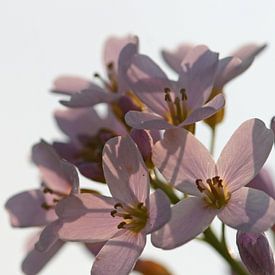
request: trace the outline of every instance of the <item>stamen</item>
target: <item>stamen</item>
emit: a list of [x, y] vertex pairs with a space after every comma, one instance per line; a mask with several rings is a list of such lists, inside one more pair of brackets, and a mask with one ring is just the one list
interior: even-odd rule
[[197, 187], [201, 193], [202, 192], [206, 189], [203, 187], [203, 183], [201, 179], [197, 179], [196, 182]]
[[110, 214], [111, 214], [112, 217], [115, 217], [115, 214], [118, 212], [116, 210], [112, 210]]
[[120, 203], [116, 203], [114, 206], [115, 209], [119, 208], [123, 208], [123, 205]]
[[141, 203], [138, 203], [137, 208], [140, 209], [143, 207], [144, 203], [143, 202], [139, 202]]
[[124, 227], [126, 224], [126, 222], [122, 222], [118, 224], [117, 228], [120, 229], [124, 228]]
[[183, 89], [180, 89], [180, 91], [182, 98], [181, 97], [182, 101], [186, 101], [188, 99], [185, 88], [181, 88]]
[[166, 88], [164, 89], [165, 95], [165, 101], [170, 102], [172, 102], [172, 99], [170, 93], [171, 92], [170, 88]]

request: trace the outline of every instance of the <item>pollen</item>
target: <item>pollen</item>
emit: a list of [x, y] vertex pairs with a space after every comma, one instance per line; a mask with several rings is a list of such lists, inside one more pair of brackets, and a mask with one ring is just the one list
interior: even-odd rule
[[114, 210], [111, 211], [110, 214], [113, 217], [120, 217], [121, 221], [117, 226], [118, 229], [127, 229], [137, 233], [141, 231], [145, 226], [147, 222], [148, 218], [148, 213], [147, 209], [144, 205], [144, 203], [139, 203], [131, 205], [121, 204], [123, 203], [118, 203], [114, 205]]
[[203, 198], [208, 206], [218, 209], [220, 209], [224, 207], [230, 199], [231, 195], [228, 191], [226, 185], [222, 179], [218, 176], [215, 176], [215, 177], [207, 179], [204, 183], [202, 179], [197, 179], [195, 182], [198, 189], [204, 196]]

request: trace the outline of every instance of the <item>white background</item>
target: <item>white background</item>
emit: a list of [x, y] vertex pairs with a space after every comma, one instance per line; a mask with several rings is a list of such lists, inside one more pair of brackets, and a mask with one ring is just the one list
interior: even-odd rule
[[[246, 42], [269, 43], [268, 48], [245, 74], [226, 86], [227, 104], [227, 114], [224, 124], [218, 128], [217, 152], [219, 152], [235, 129], [245, 120], [254, 117], [260, 118], [268, 124], [275, 111], [274, 101], [275, 85], [275, 2], [270, 0], [261, 1], [243, 0], [224, 1], [220, 0], [190, 1], [180, 0], [176, 1], [114, 0], [87, 1], [51, 0], [46, 1], [36, 0], [0, 0], [0, 87], [1, 91], [0, 124], [0, 147], [1, 181], [0, 204], [3, 206], [8, 197], [18, 192], [38, 186], [39, 180], [37, 171], [28, 161], [31, 145], [42, 137], [49, 141], [60, 135], [52, 119], [52, 113], [59, 105], [57, 97], [48, 93], [53, 79], [60, 74], [68, 73], [91, 77], [94, 71], [102, 71], [101, 50], [104, 40], [111, 34], [124, 35], [130, 33], [139, 35], [141, 43], [141, 50], [160, 62], [159, 49], [163, 47], [172, 48], [181, 42], [203, 43], [224, 56]], [[152, 247], [149, 240], [143, 256], [159, 259], [177, 275], [186, 274], [207, 274], [216, 275], [225, 274], [227, 267], [223, 262], [211, 249], [197, 241], [193, 241], [180, 248], [170, 251], [162, 251]], [[23, 246], [24, 240], [32, 231], [28, 229], [10, 229], [7, 213], [1, 207], [0, 214], [1, 223], [0, 236], [1, 274], [21, 275], [20, 264], [24, 254]], [[59, 274], [89, 274], [92, 260], [85, 256], [79, 245], [68, 245], [40, 274], [46, 275]], [[201, 139], [208, 145], [209, 131], [205, 126], [201, 125], [198, 132]], [[237, 252], [234, 242], [235, 231], [230, 230], [228, 235], [232, 252]], [[273, 151], [268, 161], [269, 167], [273, 167], [275, 159]], [[219, 230], [220, 223], [215, 226]]]

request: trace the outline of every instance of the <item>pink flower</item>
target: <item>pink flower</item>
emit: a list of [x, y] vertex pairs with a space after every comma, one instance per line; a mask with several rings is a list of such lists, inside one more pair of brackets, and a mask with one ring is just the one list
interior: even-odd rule
[[94, 75], [100, 79], [103, 85], [103, 88], [88, 80], [80, 77], [72, 76], [63, 76], [56, 79], [54, 85], [53, 92], [70, 96], [70, 100], [61, 100], [62, 104], [69, 107], [90, 107], [100, 103], [110, 103], [115, 101], [124, 107], [130, 105], [135, 110], [139, 109], [133, 103], [129, 102], [129, 98], [124, 96], [129, 90], [127, 85], [121, 75], [121, 66], [120, 64], [124, 62], [120, 57], [120, 53], [123, 47], [130, 43], [135, 48], [134, 52], [129, 52], [129, 56], [123, 56], [127, 59], [130, 58], [132, 54], [136, 53], [138, 49], [138, 37], [129, 35], [121, 38], [115, 37], [110, 37], [105, 44], [103, 57], [104, 65], [106, 69], [107, 79], [105, 79], [98, 74]]
[[58, 228], [57, 233], [60, 239], [67, 240], [87, 242], [92, 243], [102, 241], [107, 241], [103, 248], [99, 251], [92, 268], [92, 275], [102, 274], [106, 275], [118, 274], [122, 275], [130, 272], [143, 249], [146, 241], [146, 234], [150, 233], [158, 229], [170, 219], [170, 204], [168, 198], [160, 189], [149, 196], [149, 179], [147, 170], [141, 155], [133, 141], [128, 137], [115, 137], [108, 141], [104, 147], [103, 156], [103, 168], [107, 184], [113, 197], [107, 197], [99, 195], [87, 194], [74, 194], [63, 200], [56, 206], [56, 212], [59, 218], [56, 222], [47, 227], [42, 234], [38, 243], [38, 247], [41, 241], [51, 238], [51, 227]]
[[273, 134], [271, 130], [266, 128], [263, 122], [257, 119], [252, 119], [245, 122], [237, 129], [224, 148], [216, 164], [207, 149], [190, 133], [183, 129], [166, 130], [164, 140], [158, 141], [153, 149], [153, 161], [165, 178], [170, 182], [180, 191], [190, 195], [187, 199], [183, 199], [173, 207], [171, 220], [160, 230], [153, 235], [153, 243], [158, 247], [169, 249], [182, 245], [192, 239], [205, 230], [217, 215], [225, 224], [242, 231], [261, 232], [269, 228], [275, 222], [275, 201], [264, 192], [251, 188], [245, 187], [255, 176], [262, 167], [270, 152], [273, 144]]
[[[235, 51], [228, 57], [219, 60], [218, 70], [215, 82], [214, 83], [214, 90], [222, 90], [224, 85], [234, 78], [238, 76], [242, 73], [248, 69], [253, 62], [256, 56], [262, 52], [266, 48], [266, 44], [261, 45], [251, 44], [246, 44]], [[181, 72], [181, 63], [187, 55], [195, 46], [186, 43], [180, 45], [174, 50], [163, 50], [162, 55], [167, 64], [176, 72], [179, 73]]]
[[[135, 94], [148, 108], [146, 112], [132, 111], [128, 112], [125, 117], [126, 122], [131, 126], [138, 129], [165, 129], [186, 126], [211, 116], [224, 106], [224, 99], [223, 95], [219, 95], [208, 101], [212, 91], [219, 63], [218, 54], [211, 51], [205, 46], [197, 46], [188, 52], [182, 63], [178, 81], [171, 81], [156, 63], [147, 56], [139, 54], [135, 54], [125, 63], [123, 68], [124, 74], [130, 88]], [[131, 49], [132, 45], [128, 45], [122, 50], [121, 57]]]

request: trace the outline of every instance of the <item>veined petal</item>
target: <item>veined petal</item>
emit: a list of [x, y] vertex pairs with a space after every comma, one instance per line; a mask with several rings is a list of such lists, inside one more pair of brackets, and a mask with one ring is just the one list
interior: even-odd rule
[[171, 216], [170, 202], [168, 198], [162, 190], [158, 189], [155, 192], [150, 195], [150, 202], [149, 219], [147, 228], [145, 229], [147, 234], [155, 231], [161, 228], [164, 224], [168, 222]]
[[47, 251], [41, 252], [37, 250], [34, 248], [28, 252], [28, 253], [22, 263], [21, 267], [24, 274], [29, 275], [35, 275], [39, 273], [43, 268], [56, 254], [60, 249], [63, 246], [64, 242], [60, 240], [59, 240]]
[[124, 275], [128, 275], [134, 266], [135, 263], [142, 252], [144, 248], [146, 241], [146, 236], [141, 233], [134, 233], [128, 230], [124, 230], [119, 232], [111, 239], [110, 239], [100, 251], [95, 260], [90, 274], [97, 275], [111, 275], [115, 274]]
[[170, 67], [172, 69], [176, 72], [179, 73], [181, 70], [181, 63], [182, 61], [188, 53], [194, 46], [190, 44], [185, 43], [180, 45], [174, 50], [170, 51], [171, 50], [163, 50], [162, 49], [161, 54], [164, 60]]
[[194, 110], [187, 118], [184, 122], [179, 125], [180, 126], [192, 124], [199, 121], [203, 120], [213, 115], [217, 112], [222, 108], [223, 108], [225, 103], [225, 99], [223, 94], [219, 94], [216, 96], [206, 104]]
[[111, 216], [111, 211], [114, 210], [114, 206], [117, 202], [113, 198], [97, 195], [84, 193], [82, 194], [70, 196], [58, 203], [56, 207], [56, 212], [60, 218], [60, 223], [61, 225], [57, 233], [60, 239], [66, 240], [88, 242], [101, 242], [110, 239], [118, 230], [117, 225], [121, 222], [121, 218]]
[[239, 58], [235, 57], [227, 57], [220, 60], [219, 61], [216, 78], [214, 85], [215, 89], [221, 90], [225, 84], [231, 80], [239, 74], [239, 69], [242, 62]]
[[54, 82], [54, 86], [52, 90], [55, 93], [68, 95], [72, 95], [73, 94], [81, 91], [81, 90], [89, 88], [89, 87], [91, 83], [89, 80], [81, 77], [75, 76], [60, 76], [62, 77], [58, 77]]
[[188, 104], [191, 109], [201, 106], [207, 101], [212, 91], [213, 86], [218, 66], [218, 53], [213, 52], [205, 46], [201, 45], [195, 47], [190, 50], [184, 59], [181, 64], [182, 69], [179, 75], [179, 81], [178, 85], [180, 89], [185, 87], [188, 99]]
[[234, 133], [222, 151], [217, 163], [218, 174], [224, 181], [227, 184], [229, 192], [233, 192], [241, 187], [246, 185], [248, 182], [252, 180], [262, 167], [266, 160], [272, 148], [273, 142], [273, 134], [271, 130], [266, 128], [264, 123], [258, 119], [250, 119], [242, 124]]
[[72, 94], [69, 100], [62, 100], [59, 102], [65, 106], [72, 108], [87, 107], [91, 107], [97, 104], [102, 103], [108, 103], [112, 101], [113, 101], [119, 97], [119, 95], [114, 94], [106, 92], [105, 90], [98, 86], [94, 84], [91, 84], [89, 88], [87, 89], [82, 90], [79, 92]]
[[109, 140], [105, 145], [103, 151], [103, 169], [107, 184], [113, 197], [126, 203], [141, 202], [145, 203], [149, 194], [149, 178], [147, 170], [141, 155], [136, 145], [129, 136], [125, 137], [116, 137]]
[[46, 141], [41, 140], [41, 142], [34, 145], [32, 149], [32, 158], [33, 162], [37, 165], [40, 171], [42, 179], [46, 186], [52, 189], [52, 190], [60, 192], [66, 195], [70, 193], [72, 188], [77, 191], [79, 183], [78, 175], [76, 169], [73, 165], [66, 161], [61, 159], [57, 154], [52, 146], [45, 142]]
[[191, 240], [204, 231], [210, 224], [218, 212], [218, 211], [211, 208], [207, 207], [203, 199], [194, 197], [188, 197], [190, 198], [184, 199], [172, 207], [172, 215], [170, 221], [159, 230], [152, 234], [152, 243], [157, 247], [164, 249], [172, 249], [184, 244]]
[[126, 123], [132, 127], [136, 129], [146, 129], [155, 130], [170, 129], [175, 127], [173, 125], [168, 123], [164, 118], [156, 114], [152, 113], [141, 112], [135, 111], [130, 111], [126, 114], [125, 119]]
[[256, 56], [262, 52], [267, 46], [267, 44], [258, 45], [254, 44], [248, 44], [243, 46], [231, 54], [233, 56], [237, 57], [242, 60], [242, 63], [241, 63], [239, 68], [238, 75], [242, 73], [250, 67], [250, 66], [253, 62]]
[[5, 207], [9, 211], [11, 225], [15, 227], [24, 227], [39, 226], [43, 226], [56, 219], [56, 215], [53, 209], [46, 210], [46, 209], [42, 207], [43, 203], [52, 204], [52, 196], [48, 194], [43, 193], [40, 189], [35, 189], [20, 193], [12, 197], [6, 202]]
[[153, 149], [152, 161], [158, 168], [165, 178], [178, 189], [183, 192], [198, 196], [202, 196], [196, 185], [196, 180], [201, 179], [202, 181], [215, 176], [215, 164], [208, 150], [189, 132], [181, 128], [166, 130], [163, 140], [156, 143]]
[[257, 232], [259, 233], [264, 231], [271, 227], [275, 222], [275, 201], [265, 193], [261, 191], [251, 188], [243, 187], [231, 194], [231, 197], [228, 203], [218, 215], [219, 218], [226, 224], [232, 227], [242, 231]]

